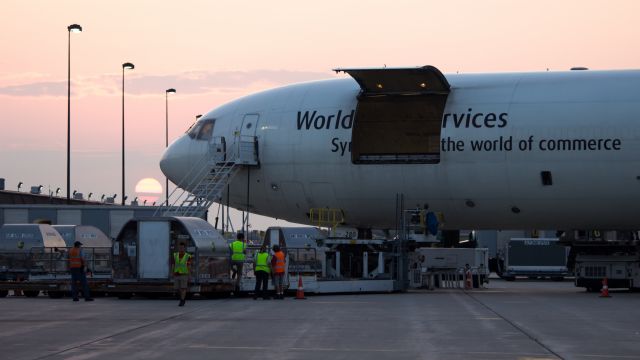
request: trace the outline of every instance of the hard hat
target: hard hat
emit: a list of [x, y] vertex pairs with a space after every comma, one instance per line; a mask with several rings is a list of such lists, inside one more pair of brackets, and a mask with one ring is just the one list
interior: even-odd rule
[[74, 243], [74, 247], [82, 246], [83, 244], [79, 241], [75, 241]]

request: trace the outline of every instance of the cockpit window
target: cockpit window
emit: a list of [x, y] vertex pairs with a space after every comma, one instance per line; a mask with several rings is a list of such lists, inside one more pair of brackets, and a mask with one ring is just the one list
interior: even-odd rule
[[198, 140], [209, 140], [212, 138], [213, 130], [215, 122], [215, 119], [207, 119], [196, 122], [187, 132], [190, 138]]

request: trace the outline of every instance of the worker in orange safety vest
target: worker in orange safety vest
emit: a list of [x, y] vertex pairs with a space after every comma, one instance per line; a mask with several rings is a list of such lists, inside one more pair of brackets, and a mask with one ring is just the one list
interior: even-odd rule
[[82, 243], [76, 240], [73, 247], [68, 251], [68, 263], [71, 276], [71, 289], [73, 301], [79, 301], [78, 296], [77, 282], [81, 282], [83, 287], [83, 295], [86, 301], [93, 301], [93, 298], [91, 298], [88, 284], [85, 272], [91, 272], [88, 268], [87, 270], [83, 252], [81, 248]]
[[273, 274], [274, 286], [276, 293], [275, 299], [284, 299], [283, 284], [285, 276], [286, 268], [286, 257], [284, 253], [276, 243], [273, 247], [274, 254], [271, 261], [273, 270]]

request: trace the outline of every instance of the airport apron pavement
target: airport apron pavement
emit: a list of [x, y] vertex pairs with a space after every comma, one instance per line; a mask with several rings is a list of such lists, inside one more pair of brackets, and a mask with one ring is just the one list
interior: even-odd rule
[[11, 297], [0, 299], [0, 346], [2, 359], [198, 359], [213, 358], [246, 359], [556, 359], [640, 359], [640, 293], [614, 292], [613, 297], [604, 299], [575, 287], [569, 282], [506, 282], [493, 279], [489, 288], [466, 291], [459, 289], [420, 290], [394, 294], [308, 296], [307, 300], [254, 300], [250, 298], [206, 300], [193, 299], [182, 308], [173, 300], [99, 298], [90, 303], [62, 299]]

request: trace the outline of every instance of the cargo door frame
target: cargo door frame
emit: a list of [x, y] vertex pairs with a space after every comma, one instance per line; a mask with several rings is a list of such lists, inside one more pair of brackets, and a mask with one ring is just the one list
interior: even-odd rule
[[442, 120], [447, 99], [451, 88], [445, 76], [433, 65], [415, 68], [333, 69], [337, 72], [344, 72], [352, 76], [361, 87], [352, 130], [351, 149], [352, 164], [385, 164], [402, 163], [435, 164], [440, 162], [440, 148]]

